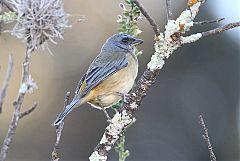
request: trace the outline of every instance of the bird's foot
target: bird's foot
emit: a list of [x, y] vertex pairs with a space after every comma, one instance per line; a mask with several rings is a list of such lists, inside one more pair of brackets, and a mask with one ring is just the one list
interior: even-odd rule
[[108, 113], [107, 112], [105, 108], [102, 108], [102, 109], [104, 113], [107, 118], [107, 122], [109, 123], [113, 123], [112, 122], [111, 120], [112, 120]]
[[107, 121], [109, 124], [112, 124], [111, 118], [110, 121], [108, 118]]
[[122, 99], [123, 101], [127, 103], [128, 102], [127, 98], [131, 95], [127, 93], [123, 93], [117, 92], [117, 96], [118, 94]]

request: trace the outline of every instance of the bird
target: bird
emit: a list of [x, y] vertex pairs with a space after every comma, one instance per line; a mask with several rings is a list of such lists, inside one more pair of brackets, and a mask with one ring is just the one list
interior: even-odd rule
[[112, 120], [111, 119], [106, 110], [108, 108], [122, 99], [123, 96], [129, 92], [132, 88], [135, 82], [138, 72], [138, 61], [137, 57], [134, 52], [134, 48], [139, 45], [143, 43], [143, 40], [134, 37], [128, 34], [120, 33], [110, 36], [103, 45], [100, 52], [93, 61], [89, 67], [87, 71], [82, 77], [79, 82], [75, 91], [75, 95], [72, 100], [63, 110], [56, 119], [53, 124], [54, 126], [59, 125], [72, 110], [81, 105], [87, 103], [94, 107], [103, 111], [106, 116], [108, 121]]

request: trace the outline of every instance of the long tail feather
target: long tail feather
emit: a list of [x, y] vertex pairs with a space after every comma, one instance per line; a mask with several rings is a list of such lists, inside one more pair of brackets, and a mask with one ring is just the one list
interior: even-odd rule
[[61, 123], [65, 118], [76, 106], [75, 105], [80, 101], [77, 99], [73, 99], [73, 101], [68, 105], [66, 107], [63, 111], [63, 112], [60, 113], [55, 121], [54, 120], [53, 126], [55, 126]]

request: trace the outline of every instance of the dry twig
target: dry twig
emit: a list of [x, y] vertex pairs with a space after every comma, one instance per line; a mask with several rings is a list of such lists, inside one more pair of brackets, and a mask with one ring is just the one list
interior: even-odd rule
[[20, 119], [28, 115], [35, 110], [38, 104], [35, 102], [32, 106], [23, 112], [20, 113], [19, 119]]
[[194, 25], [200, 25], [201, 26], [202, 25], [214, 23], [218, 23], [226, 19], [224, 18], [219, 18], [221, 19], [212, 20], [208, 20], [202, 21], [194, 22]]
[[14, 110], [10, 125], [8, 131], [4, 140], [0, 154], [0, 161], [4, 161], [6, 159], [6, 155], [13, 138], [14, 134], [18, 124], [18, 122], [20, 118], [20, 112], [21, 106], [23, 102], [27, 90], [25, 91], [21, 90], [21, 89], [29, 80], [29, 71], [30, 59], [32, 51], [33, 50], [27, 49], [25, 54], [25, 58], [23, 62], [23, 72], [22, 76], [21, 85], [19, 91], [18, 96], [16, 100], [13, 104], [14, 108]]
[[221, 33], [227, 30], [231, 30], [232, 29], [240, 26], [240, 20], [239, 22], [231, 23], [217, 28], [209, 31], [204, 32], [200, 33], [202, 34], [202, 37], [210, 36]]
[[140, 2], [136, 0], [132, 0], [132, 2], [136, 4], [140, 10], [141, 12], [146, 18], [148, 20], [154, 31], [156, 36], [159, 36], [160, 35], [160, 31], [158, 26], [155, 21], [148, 13], [144, 7]]
[[207, 144], [210, 158], [211, 161], [216, 161], [216, 157], [213, 150], [210, 140], [208, 133], [208, 130], [204, 122], [202, 115], [200, 115], [199, 118], [199, 122], [203, 130], [203, 134], [202, 136], [206, 143]]
[[[56, 140], [52, 154], [52, 161], [59, 161], [60, 157], [59, 158], [58, 148], [59, 150], [59, 145], [61, 137], [61, 135], [64, 125], [64, 121], [61, 122], [61, 123], [55, 126], [56, 130]], [[70, 102], [70, 92], [67, 92], [65, 96], [64, 105], [64, 109]]]
[[0, 113], [2, 112], [2, 108], [4, 100], [4, 99], [6, 95], [7, 88], [9, 83], [12, 72], [13, 64], [13, 60], [12, 55], [9, 56], [8, 67], [7, 72], [5, 78], [2, 89], [0, 95]]
[[173, 15], [171, 5], [171, 0], [166, 0], [166, 4], [167, 16], [168, 21], [169, 20], [173, 20]]
[[13, 5], [7, 0], [1, 0], [1, 3], [5, 6], [6, 6], [9, 11], [16, 12], [14, 9]]

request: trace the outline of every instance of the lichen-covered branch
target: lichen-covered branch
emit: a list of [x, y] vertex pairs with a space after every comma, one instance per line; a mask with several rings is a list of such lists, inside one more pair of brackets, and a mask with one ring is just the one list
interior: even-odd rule
[[12, 55], [9, 56], [8, 67], [7, 72], [5, 78], [1, 91], [0, 96], [0, 113], [2, 112], [2, 108], [4, 100], [4, 99], [6, 95], [7, 88], [9, 83], [12, 72], [13, 64], [13, 60]]
[[116, 113], [112, 119], [110, 124], [107, 126], [100, 142], [96, 147], [93, 152], [89, 158], [92, 161], [103, 161], [107, 160], [108, 153], [112, 148], [121, 135], [122, 132], [126, 130], [129, 126], [135, 119], [133, 115], [138, 108], [142, 101], [144, 97], [147, 93], [159, 74], [164, 64], [166, 59], [170, 57], [173, 52], [183, 45], [187, 43], [192, 43], [207, 35], [211, 35], [239, 26], [239, 23], [230, 24], [211, 31], [203, 33], [199, 33], [184, 37], [183, 34], [190, 30], [190, 29], [194, 24], [193, 20], [194, 20], [199, 10], [199, 7], [206, 1], [202, 0], [188, 0], [188, 8], [180, 14], [180, 16], [175, 20], [168, 20], [164, 33], [160, 33], [158, 28], [154, 20], [150, 16], [144, 8], [142, 4], [137, 0], [132, 0], [139, 8], [142, 13], [150, 23], [156, 35], [156, 41], [154, 46], [155, 52], [152, 56], [150, 61], [147, 65], [147, 69], [146, 69], [134, 88], [130, 92], [128, 96], [124, 99], [124, 103], [120, 110]]
[[199, 118], [199, 122], [203, 130], [203, 134], [202, 136], [208, 147], [209, 154], [210, 158], [211, 161], [216, 161], [216, 157], [213, 150], [210, 140], [207, 127], [206, 126], [203, 119], [202, 115], [200, 115]]

